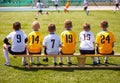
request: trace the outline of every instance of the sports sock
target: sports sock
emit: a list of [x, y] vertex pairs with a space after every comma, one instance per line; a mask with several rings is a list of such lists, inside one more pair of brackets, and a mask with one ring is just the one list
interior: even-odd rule
[[104, 62], [108, 61], [108, 57], [105, 57]]
[[3, 49], [4, 56], [6, 60], [6, 63], [10, 63], [9, 54], [8, 56], [8, 51], [5, 49]]
[[56, 57], [54, 57], [54, 62], [53, 60], [54, 64], [56, 61]]
[[22, 64], [26, 63], [26, 57], [22, 57]]
[[67, 58], [68, 62], [71, 62], [71, 57], [69, 57]]
[[60, 64], [61, 63], [62, 63], [63, 58], [61, 56], [59, 59]]
[[98, 57], [98, 61], [100, 61], [100, 57]]
[[37, 57], [37, 63], [40, 63], [40, 57]]
[[32, 56], [31, 58], [30, 56], [30, 62], [32, 63], [34, 61]]

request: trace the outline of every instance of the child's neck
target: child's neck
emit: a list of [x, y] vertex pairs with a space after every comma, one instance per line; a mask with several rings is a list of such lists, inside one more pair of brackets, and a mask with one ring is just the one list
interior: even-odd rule
[[66, 28], [66, 30], [71, 30], [71, 28]]
[[33, 30], [36, 31], [40, 31], [38, 30]]
[[50, 32], [50, 34], [56, 34], [54, 32]]

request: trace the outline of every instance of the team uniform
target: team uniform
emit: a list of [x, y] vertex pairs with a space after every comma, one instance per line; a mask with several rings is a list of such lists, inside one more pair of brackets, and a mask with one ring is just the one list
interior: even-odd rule
[[87, 16], [89, 12], [87, 9], [88, 9], [88, 1], [86, 0], [84, 0], [84, 4], [83, 2], [84, 6], [84, 11], [85, 9]]
[[111, 33], [113, 32], [105, 31], [101, 31], [101, 32], [97, 34], [96, 39], [96, 44], [98, 44], [98, 53], [103, 54], [111, 54], [113, 51], [113, 43], [115, 42], [115, 38], [113, 34]]
[[[27, 38], [26, 34], [22, 31], [20, 30], [16, 30], [18, 31], [14, 31], [9, 34], [4, 40], [4, 43], [8, 45], [8, 51], [7, 53], [7, 51], [6, 50], [2, 50], [4, 51], [4, 54], [6, 59], [6, 63], [10, 64], [8, 63], [10, 63], [9, 56], [8, 58], [8, 52], [10, 52], [9, 53], [13, 55], [26, 54], [26, 46], [25, 45], [26, 41], [25, 41]], [[12, 44], [10, 45], [7, 41], [7, 40], [11, 40]], [[23, 56], [22, 60], [23, 64], [25, 62], [25, 58]]]
[[81, 31], [79, 35], [80, 47], [80, 53], [83, 54], [95, 54], [94, 45], [95, 39], [94, 38], [94, 34], [92, 32], [86, 31], [82, 31], [82, 33]]
[[77, 38], [76, 33], [71, 30], [65, 30], [65, 31], [61, 33], [61, 36], [62, 48], [61, 50], [62, 54], [73, 54], [75, 52], [75, 48], [77, 40]]
[[[45, 37], [43, 41], [43, 45], [45, 48], [45, 54], [52, 55], [52, 54], [57, 55], [60, 53], [59, 48], [60, 46], [61, 48], [61, 42], [59, 36], [53, 33], [51, 33]], [[54, 62], [56, 62], [56, 58], [54, 58]]]
[[68, 7], [69, 9], [70, 3], [71, 2], [67, 2], [64, 8], [64, 11], [67, 11]]
[[[65, 30], [65, 31], [61, 33], [61, 41], [62, 43], [61, 54], [65, 54], [69, 55], [70, 54], [74, 54], [75, 50], [76, 42], [77, 42], [77, 38], [76, 33], [71, 30], [67, 29], [69, 30]], [[68, 63], [71, 63], [71, 59], [72, 58], [68, 57]], [[62, 58], [61, 59], [62, 61]]]
[[116, 14], [117, 8], [120, 10], [119, 5], [119, 0], [114, 0], [116, 8], [115, 6], [114, 14], [115, 12]]
[[[41, 32], [37, 31], [32, 31], [28, 36], [28, 50], [30, 54], [41, 54], [42, 48], [42, 42], [43, 38]], [[37, 57], [37, 62], [39, 62], [39, 57]], [[31, 58], [31, 62], [33, 62], [32, 56]]]
[[54, 4], [57, 9], [58, 6], [58, 0], [54, 0]]
[[38, 8], [38, 12], [42, 12], [43, 4], [44, 3], [37, 2], [36, 7]]

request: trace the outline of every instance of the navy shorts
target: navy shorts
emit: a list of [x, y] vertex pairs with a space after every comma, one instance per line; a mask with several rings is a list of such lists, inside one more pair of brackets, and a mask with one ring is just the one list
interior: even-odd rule
[[11, 47], [8, 47], [8, 52], [13, 55], [17, 55], [26, 54], [26, 49], [22, 52], [13, 52], [11, 49]]

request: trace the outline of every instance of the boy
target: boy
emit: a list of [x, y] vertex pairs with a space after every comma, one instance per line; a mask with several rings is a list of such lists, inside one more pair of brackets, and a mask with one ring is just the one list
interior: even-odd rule
[[[106, 21], [101, 21], [100, 26], [102, 30], [102, 31], [97, 34], [96, 39], [96, 43], [97, 53], [100, 54], [114, 54], [113, 48], [114, 46], [115, 38], [112, 32], [111, 32], [107, 30], [108, 26], [108, 22]], [[105, 62], [107, 65], [108, 61], [108, 57], [105, 57], [104, 63]], [[98, 62], [100, 65], [100, 58], [98, 58]]]
[[[61, 39], [62, 45], [61, 54], [67, 55], [66, 54], [68, 55], [71, 54], [69, 55], [74, 54], [75, 50], [75, 47], [77, 42], [77, 38], [76, 33], [71, 30], [72, 26], [72, 22], [69, 20], [65, 20], [64, 28], [66, 28], [66, 30], [65, 31], [61, 33]], [[71, 65], [72, 64], [71, 59], [72, 58], [68, 57], [68, 64]]]
[[58, 0], [54, 0], [54, 4], [57, 11], [58, 5]]
[[117, 11], [117, 7], [120, 11], [119, 4], [119, 0], [113, 0], [114, 3], [115, 1], [115, 8], [114, 13], [118, 12]]
[[[80, 53], [83, 54], [95, 54], [94, 43], [95, 42], [94, 35], [91, 31], [90, 33], [90, 24], [86, 23], [85, 22], [83, 26], [83, 30], [84, 31], [80, 32], [79, 36], [80, 46], [79, 50], [80, 48]], [[93, 63], [93, 65], [97, 65], [97, 63], [94, 59], [94, 57], [92, 57]]]
[[38, 19], [39, 13], [42, 15], [42, 13], [43, 3], [40, 2], [40, 0], [38, 0], [37, 4], [36, 5], [37, 9], [38, 7], [38, 11], [35, 19]]
[[90, 14], [89, 13], [88, 8], [88, 1], [86, 0], [84, 0], [84, 4], [83, 2], [84, 7], [84, 11], [86, 11], [86, 15]]
[[65, 13], [68, 12], [68, 9], [70, 5], [70, 0], [67, 0], [67, 2], [65, 6], [64, 11]]
[[[28, 39], [28, 50], [30, 54], [41, 54], [42, 48], [42, 44], [41, 46], [42, 42], [42, 38], [43, 40], [41, 32], [39, 31], [40, 27], [40, 23], [38, 21], [34, 21], [32, 25], [32, 29], [34, 30], [30, 33], [29, 32]], [[40, 60], [38, 56], [37, 59], [37, 64], [40, 64]], [[30, 59], [32, 65], [33, 64], [34, 64], [32, 56]]]
[[[59, 36], [55, 34], [56, 28], [55, 24], [49, 24], [48, 26], [48, 30], [50, 34], [45, 37], [43, 41], [43, 45], [45, 49], [45, 51], [44, 51], [46, 55], [58, 55], [59, 53], [59, 47], [61, 47], [61, 42]], [[56, 66], [57, 65], [56, 58], [55, 56], [54, 58], [54, 65]]]
[[[26, 48], [25, 43], [27, 42], [27, 38], [26, 34], [22, 31], [19, 29], [21, 29], [21, 25], [20, 22], [14, 22], [13, 25], [13, 29], [14, 31], [9, 34], [4, 40], [4, 44], [5, 43], [3, 47], [4, 56], [6, 60], [6, 61], [5, 65], [8, 66], [10, 66], [10, 61], [9, 57], [8, 52], [13, 55], [26, 54]], [[22, 60], [22, 64], [23, 66], [27, 65], [26, 60], [25, 62], [25, 57], [23, 57]], [[11, 40], [12, 44], [9, 43], [9, 40]]]

